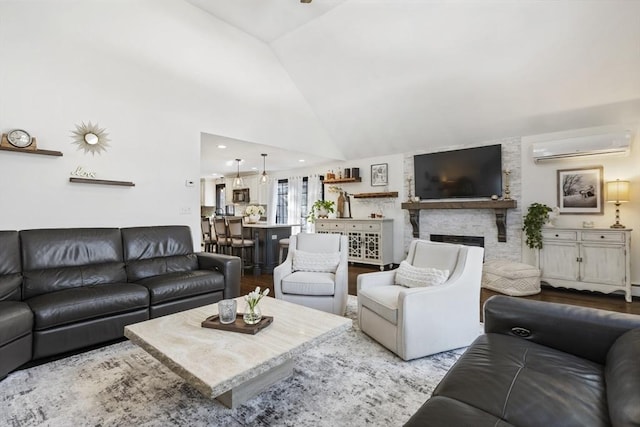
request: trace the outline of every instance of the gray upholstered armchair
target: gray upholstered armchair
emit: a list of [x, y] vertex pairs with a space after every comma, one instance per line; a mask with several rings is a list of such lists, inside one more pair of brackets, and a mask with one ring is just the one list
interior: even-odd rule
[[[363, 274], [358, 276], [358, 319], [362, 331], [405, 360], [409, 360], [469, 345], [480, 333], [479, 305], [483, 255], [483, 248], [432, 242], [423, 240], [415, 240], [411, 243], [405, 265], [396, 270]], [[410, 273], [405, 276], [417, 283], [420, 270], [428, 272], [432, 269], [441, 274], [441, 284], [426, 287], [416, 283], [411, 287], [399, 285], [398, 277], [405, 266], [410, 270], [418, 271], [413, 278]]]
[[274, 286], [276, 298], [340, 315], [345, 315], [348, 292], [348, 249], [347, 236], [336, 234], [313, 234], [301, 233], [290, 238], [289, 248], [286, 260], [274, 269]]

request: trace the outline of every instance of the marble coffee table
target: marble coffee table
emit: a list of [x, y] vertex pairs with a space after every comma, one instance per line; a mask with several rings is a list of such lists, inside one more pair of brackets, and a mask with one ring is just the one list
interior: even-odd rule
[[[320, 311], [266, 296], [260, 303], [263, 315], [274, 317], [272, 324], [254, 335], [201, 327], [201, 322], [208, 317], [218, 313], [217, 303], [126, 326], [125, 336], [157, 359], [206, 396], [216, 399], [227, 407], [234, 408], [275, 383], [291, 375], [293, 371], [293, 357], [311, 347], [352, 327], [351, 319]], [[244, 310], [243, 297], [237, 298], [239, 310]]]

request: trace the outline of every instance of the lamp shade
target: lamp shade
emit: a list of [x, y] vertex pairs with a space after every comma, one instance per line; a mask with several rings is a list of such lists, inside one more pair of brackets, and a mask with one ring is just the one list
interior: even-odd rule
[[616, 203], [627, 202], [630, 200], [629, 195], [629, 181], [615, 180], [617, 181], [610, 181], [606, 183], [607, 194], [606, 197], [607, 202], [612, 202]]

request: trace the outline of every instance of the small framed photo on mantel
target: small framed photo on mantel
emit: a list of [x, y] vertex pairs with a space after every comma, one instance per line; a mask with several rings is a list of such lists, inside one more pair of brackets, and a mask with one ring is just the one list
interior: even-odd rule
[[371, 186], [384, 186], [388, 185], [388, 163], [383, 163], [381, 164], [377, 164], [371, 165]]
[[558, 206], [561, 214], [603, 214], [603, 166], [595, 166], [597, 167], [557, 170], [557, 184]]

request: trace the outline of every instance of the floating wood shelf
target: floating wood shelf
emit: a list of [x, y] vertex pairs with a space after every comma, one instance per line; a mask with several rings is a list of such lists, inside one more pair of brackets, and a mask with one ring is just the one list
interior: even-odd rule
[[351, 195], [355, 198], [394, 198], [398, 197], [398, 192], [373, 192], [369, 193], [360, 193]]
[[333, 179], [329, 180], [325, 179], [323, 182], [324, 184], [343, 183], [361, 182], [361, 177], [356, 177], [358, 178], [351, 178]]
[[59, 151], [47, 150], [40, 149], [30, 150], [8, 147], [0, 147], [0, 150], [5, 151], [9, 151], [29, 154], [33, 154], [53, 156], [63, 156], [63, 153]]
[[79, 178], [69, 177], [69, 181], [73, 183], [95, 184], [102, 185], [127, 186], [132, 187], [136, 185], [132, 182], [124, 181], [104, 180], [98, 179], [83, 178]]
[[409, 209], [410, 222], [413, 228], [413, 236], [419, 239], [420, 229], [419, 222], [420, 210], [427, 209], [495, 209], [496, 223], [498, 234], [498, 242], [506, 242], [506, 223], [507, 209], [512, 209], [517, 207], [517, 202], [512, 199], [508, 200], [464, 201], [443, 201], [421, 202], [406, 202], [401, 204], [402, 209]]
[[404, 209], [492, 209], [501, 208], [505, 209], [512, 208], [517, 208], [516, 200], [510, 199], [508, 200], [488, 200], [466, 201], [432, 201], [410, 202], [402, 203], [401, 207]]

